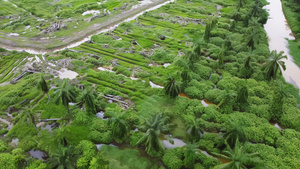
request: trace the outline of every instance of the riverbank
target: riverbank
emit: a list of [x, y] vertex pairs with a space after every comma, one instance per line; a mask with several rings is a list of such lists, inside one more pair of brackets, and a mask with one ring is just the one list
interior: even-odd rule
[[75, 47], [71, 44], [75, 44], [79, 45], [84, 42], [90, 39], [91, 35], [98, 34], [109, 29], [114, 28], [118, 25], [124, 21], [129, 21], [128, 18], [134, 19], [135, 17], [140, 15], [144, 12], [151, 9], [155, 9], [156, 6], [160, 7], [160, 4], [165, 4], [166, 2], [170, 2], [173, 0], [157, 0], [149, 4], [143, 4], [138, 8], [134, 8], [116, 15], [110, 17], [105, 21], [101, 23], [96, 23], [83, 30], [79, 32], [74, 32], [72, 35], [48, 39], [42, 38], [29, 38], [18, 36], [10, 36], [9, 34], [5, 34], [0, 32], [1, 39], [0, 43], [0, 47], [10, 50], [16, 50], [20, 51], [25, 50], [31, 53], [50, 53], [61, 48], [68, 47]]
[[292, 31], [294, 36], [295, 36], [295, 40], [289, 40], [289, 44], [290, 54], [292, 55], [295, 62], [299, 67], [300, 65], [300, 26], [299, 21], [300, 17], [300, 13], [296, 11], [296, 7], [300, 6], [300, 4], [297, 3], [292, 1], [282, 0], [281, 0], [282, 4], [282, 8], [288, 24]]
[[[283, 62], [284, 60], [286, 66], [286, 70], [282, 72], [283, 75], [285, 79], [288, 83], [293, 84], [296, 88], [300, 88], [300, 80], [298, 76], [300, 74], [300, 70], [298, 66], [296, 65], [294, 61], [297, 60], [295, 56], [294, 57], [292, 56], [288, 47], [289, 45], [289, 41], [293, 41], [295, 39], [289, 26], [286, 21], [282, 8], [282, 5], [281, 0], [268, 0], [269, 4], [265, 6], [265, 9], [267, 9], [269, 13], [269, 18], [267, 22], [264, 26], [266, 32], [269, 40], [269, 47], [270, 51], [277, 50], [278, 52], [282, 51], [285, 53], [283, 54], [287, 56], [287, 59], [283, 59]], [[294, 51], [291, 53], [295, 53]], [[292, 49], [296, 50], [295, 48]]]

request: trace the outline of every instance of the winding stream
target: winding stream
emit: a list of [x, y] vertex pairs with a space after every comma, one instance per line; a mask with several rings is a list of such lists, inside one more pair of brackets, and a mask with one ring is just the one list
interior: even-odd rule
[[269, 18], [267, 22], [264, 26], [266, 32], [269, 39], [269, 47], [270, 51], [275, 50], [277, 50], [277, 52], [283, 51], [284, 53], [288, 58], [287, 60], [284, 60], [286, 66], [286, 70], [282, 72], [285, 79], [288, 83], [293, 84], [296, 88], [300, 88], [300, 80], [299, 76], [300, 74], [300, 70], [298, 66], [294, 63], [293, 58], [289, 53], [288, 42], [288, 40], [292, 40], [295, 39], [283, 13], [282, 8], [281, 0], [267, 0], [270, 4], [264, 7], [269, 13]]

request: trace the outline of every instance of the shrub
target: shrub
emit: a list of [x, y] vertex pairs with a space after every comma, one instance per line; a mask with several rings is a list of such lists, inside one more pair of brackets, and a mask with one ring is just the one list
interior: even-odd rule
[[190, 87], [188, 87], [184, 89], [184, 93], [191, 97], [191, 98], [202, 99], [203, 99], [203, 97], [204, 93], [200, 90], [199, 90], [194, 86]]
[[[97, 67], [101, 65], [102, 65], [98, 60], [92, 57], [90, 57], [85, 61], [88, 63], [90, 63]], [[83, 65], [82, 64], [82, 66], [83, 66]]]
[[6, 151], [8, 148], [5, 142], [1, 140], [0, 141], [0, 152]]
[[219, 80], [220, 76], [217, 74], [213, 73], [214, 74], [211, 74], [210, 79], [214, 84], [218, 84], [217, 83]]
[[90, 132], [88, 137], [93, 141], [97, 143], [109, 143], [113, 141], [113, 137], [111, 135], [111, 131], [103, 132], [102, 133], [97, 131], [93, 131], [91, 132]]
[[160, 63], [171, 62], [173, 62], [173, 60], [176, 56], [175, 55], [170, 53], [170, 52], [163, 48], [158, 48], [154, 50], [154, 52], [150, 57], [151, 59]]
[[168, 149], [165, 153], [162, 159], [162, 160], [167, 167], [171, 169], [180, 169], [183, 165], [183, 161], [181, 160], [182, 156], [182, 154], [183, 154], [179, 148], [174, 148], [176, 149]]

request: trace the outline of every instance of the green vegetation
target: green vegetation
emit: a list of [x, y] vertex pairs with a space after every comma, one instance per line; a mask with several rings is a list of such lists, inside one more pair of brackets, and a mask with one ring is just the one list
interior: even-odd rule
[[[71, 0], [52, 1], [48, 0], [39, 1], [39, 0], [24, 1], [20, 0], [9, 0], [5, 1], [0, 1], [1, 11], [1, 15], [4, 19], [0, 23], [0, 31], [7, 33], [11, 32], [19, 34], [26, 37], [34, 37], [43, 34], [43, 30], [54, 24], [59, 22], [63, 23], [68, 26], [59, 28], [59, 32], [54, 31], [47, 36], [55, 36], [72, 35], [73, 32], [77, 32], [86, 28], [91, 25], [100, 21], [104, 21], [108, 19], [108, 12], [105, 12], [105, 10], [111, 11], [110, 14], [114, 15], [121, 12], [121, 10], [114, 10], [114, 8], [119, 8], [123, 6], [123, 10], [127, 10], [131, 8], [132, 5], [137, 4], [137, 1], [121, 0], [123, 1], [117, 0], [103, 1], [91, 0], [87, 1]], [[88, 21], [93, 15], [88, 13], [84, 16], [83, 13], [92, 10], [101, 12], [103, 14]], [[126, 3], [130, 5], [123, 5]]]
[[299, 1], [295, 0], [282, 0], [283, 7], [283, 11], [295, 38], [295, 40], [289, 40], [289, 44], [290, 54], [292, 55], [295, 62], [299, 67], [300, 64], [300, 57], [299, 53], [300, 43], [300, 30], [299, 21], [300, 17], [299, 8]]
[[[217, 0], [178, 0], [140, 16], [134, 21], [122, 23], [115, 30], [92, 36], [92, 40], [74, 48], [37, 56], [22, 52], [0, 50], [0, 168], [69, 168], [88, 169], [105, 168], [122, 169], [195, 168], [199, 169], [208, 168], [300, 168], [300, 111], [298, 106], [300, 102], [299, 91], [293, 85], [286, 83], [281, 73], [284, 63], [279, 60], [283, 57], [280, 52], [269, 51], [267, 38], [263, 26], [267, 18], [267, 12], [262, 8], [267, 2], [263, 0], [231, 0], [227, 1]], [[57, 2], [57, 10], [52, 10], [52, 4], [43, 9], [35, 8], [35, 15], [43, 15], [52, 11], [54, 16], [58, 14], [62, 17], [81, 15], [83, 11], [94, 9], [95, 1], [62, 1]], [[109, 1], [107, 8], [120, 7], [123, 1]], [[48, 1], [28, 1], [28, 4], [39, 7]], [[25, 1], [11, 0], [20, 7]], [[35, 156], [37, 152], [45, 156]]]

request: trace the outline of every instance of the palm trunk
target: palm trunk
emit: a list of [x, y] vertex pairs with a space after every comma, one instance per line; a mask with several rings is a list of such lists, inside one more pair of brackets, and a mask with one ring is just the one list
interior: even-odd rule
[[39, 138], [40, 136], [40, 134], [38, 129], [35, 123], [33, 123], [34, 126], [37, 131]]
[[69, 102], [66, 106], [68, 114], [70, 115], [69, 104]]
[[46, 93], [49, 101], [51, 101], [51, 99], [48, 93]]

